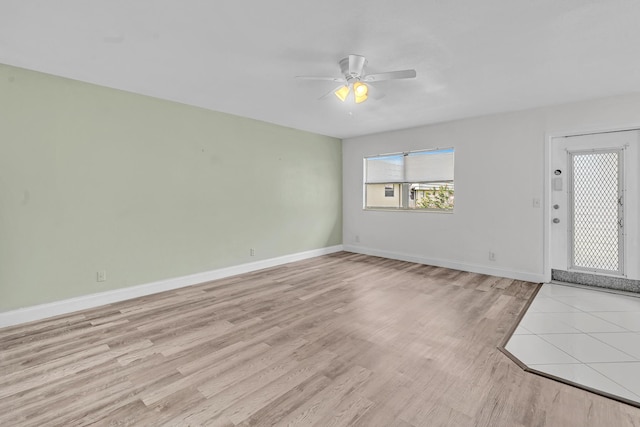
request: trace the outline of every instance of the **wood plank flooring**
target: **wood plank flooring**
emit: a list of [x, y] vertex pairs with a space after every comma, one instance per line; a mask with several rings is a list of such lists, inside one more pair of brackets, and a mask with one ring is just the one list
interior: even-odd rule
[[326, 426], [640, 426], [640, 409], [525, 372], [497, 349], [536, 288], [536, 284], [343, 252], [15, 327], [0, 329], [0, 426], [142, 425], [195, 426], [311, 425]]

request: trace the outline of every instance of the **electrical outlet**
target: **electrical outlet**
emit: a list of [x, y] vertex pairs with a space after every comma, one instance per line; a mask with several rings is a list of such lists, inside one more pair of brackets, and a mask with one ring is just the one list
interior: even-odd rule
[[254, 248], [250, 248], [250, 252], [249, 250], [250, 256], [255, 256], [255, 250]]
[[494, 252], [490, 251], [489, 250], [488, 259], [491, 261], [495, 261], [496, 259], [496, 254]]
[[97, 276], [96, 278], [97, 282], [103, 282], [107, 280], [106, 275], [106, 270], [101, 270], [97, 272]]

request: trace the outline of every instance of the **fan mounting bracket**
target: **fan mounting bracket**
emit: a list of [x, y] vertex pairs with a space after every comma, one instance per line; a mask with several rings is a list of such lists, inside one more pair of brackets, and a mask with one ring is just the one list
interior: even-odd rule
[[344, 58], [339, 61], [339, 65], [342, 73], [348, 81], [356, 79], [359, 81], [362, 76], [362, 73], [354, 72], [350, 71], [350, 59], [354, 59], [354, 58], [360, 62], [361, 60], [361, 68], [363, 71], [368, 61], [364, 57], [360, 55], [351, 55], [348, 57]]

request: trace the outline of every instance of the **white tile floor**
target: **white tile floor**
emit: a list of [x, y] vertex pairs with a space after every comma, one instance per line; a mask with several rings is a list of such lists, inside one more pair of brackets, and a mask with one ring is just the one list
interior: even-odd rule
[[506, 346], [507, 350], [530, 368], [640, 403], [640, 294], [638, 297], [557, 284], [544, 284]]

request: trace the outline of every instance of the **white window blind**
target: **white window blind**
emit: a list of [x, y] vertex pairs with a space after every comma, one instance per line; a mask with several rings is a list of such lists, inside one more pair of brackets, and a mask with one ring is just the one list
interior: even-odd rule
[[366, 158], [366, 183], [393, 183], [404, 182], [404, 157], [403, 153], [398, 155], [392, 155]]
[[454, 181], [454, 155], [453, 150], [440, 150], [436, 151], [427, 151], [410, 153], [404, 157], [405, 165], [405, 182], [427, 182], [450, 181]]
[[433, 150], [372, 157], [366, 158], [366, 183], [392, 183], [415, 182], [445, 182], [454, 180], [454, 149], [447, 149], [445, 150]]

